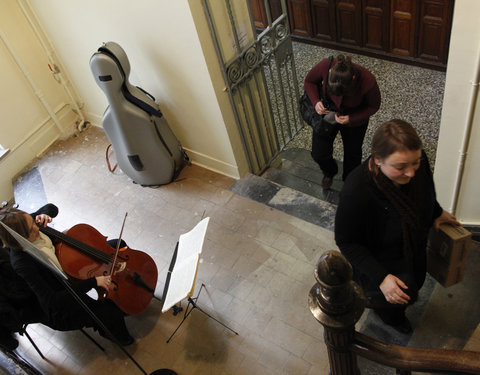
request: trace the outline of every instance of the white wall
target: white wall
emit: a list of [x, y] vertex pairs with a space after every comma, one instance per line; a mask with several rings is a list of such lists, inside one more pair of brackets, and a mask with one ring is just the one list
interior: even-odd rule
[[476, 100], [473, 116], [471, 136], [468, 147], [463, 177], [459, 181], [459, 197], [458, 204], [454, 204], [454, 194], [457, 175], [460, 169], [461, 153], [463, 140], [468, 130], [468, 121], [469, 105], [472, 100], [474, 90], [478, 90], [478, 86], [471, 85], [479, 68], [480, 44], [480, 0], [457, 0], [455, 6], [446, 79], [446, 83], [435, 170], [434, 174], [439, 201], [446, 210], [452, 211], [456, 205], [455, 213], [462, 223], [470, 225], [480, 225], [480, 196], [479, 192], [480, 182], [480, 94]]
[[[208, 168], [233, 177], [243, 174], [245, 162], [232, 115], [228, 110], [228, 95], [224, 92], [217, 59], [211, 43], [200, 0], [82, 0], [30, 0], [63, 62], [74, 85], [85, 103], [83, 110], [89, 120], [99, 125], [107, 103], [103, 93], [96, 85], [88, 65], [90, 57], [104, 41], [112, 40], [121, 44], [128, 54], [132, 68], [131, 82], [147, 90], [155, 96], [173, 130], [196, 162]], [[2, 118], [0, 125], [0, 144], [14, 150], [0, 161], [0, 199], [12, 198], [11, 179], [33, 159], [60, 136], [71, 134], [76, 117], [68, 106], [68, 99], [48, 69], [46, 56], [17, 5], [28, 0], [1, 0], [0, 5], [0, 29], [11, 44], [61, 122], [62, 132], [57, 128], [12, 57], [4, 43], [0, 43], [0, 111]], [[439, 201], [445, 209], [453, 208], [453, 195], [460, 157], [459, 152], [467, 124], [468, 104], [472, 96], [472, 81], [479, 64], [477, 59], [480, 53], [480, 0], [457, 0], [455, 6], [445, 93], [435, 171], [435, 179]], [[472, 130], [456, 214], [465, 224], [480, 225], [480, 196], [477, 192], [480, 181], [480, 111], [477, 97]]]
[[[12, 180], [37, 156], [56, 140], [60, 137], [66, 137], [72, 134], [76, 117], [69, 105], [69, 99], [62, 86], [58, 84], [48, 66], [49, 61], [45, 52], [18, 4], [16, 0], [1, 0], [0, 5], [0, 112], [1, 116], [0, 127], [0, 144], [4, 147], [10, 149], [9, 153], [0, 160], [0, 200], [10, 200], [13, 196]], [[49, 115], [49, 110], [56, 117], [55, 123]]]
[[84, 112], [88, 120], [101, 127], [101, 118], [107, 105], [106, 97], [94, 81], [89, 65], [90, 56], [106, 41], [114, 41], [120, 44], [126, 52], [131, 66], [130, 82], [145, 89], [155, 97], [170, 126], [195, 163], [229, 176], [239, 177], [238, 168], [215, 95], [187, 0], [71, 0], [67, 1], [49, 0], [29, 0], [34, 8], [72, 77], [74, 83], [85, 103]]

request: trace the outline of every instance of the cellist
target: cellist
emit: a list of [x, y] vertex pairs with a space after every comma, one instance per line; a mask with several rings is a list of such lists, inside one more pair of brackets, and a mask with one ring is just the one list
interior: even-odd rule
[[[84, 310], [53, 272], [22, 249], [18, 242], [0, 225], [0, 238], [5, 248], [10, 249], [10, 259], [13, 268], [26, 282], [36, 295], [40, 305], [47, 317], [46, 325], [54, 329], [63, 331], [91, 327], [98, 330], [102, 336], [108, 337], [89, 314]], [[125, 346], [133, 343], [134, 339], [129, 333], [125, 323], [124, 314], [111, 300], [107, 299], [96, 300], [85, 294], [93, 288], [100, 287], [108, 291], [112, 286], [110, 276], [98, 276], [83, 280], [68, 281], [76, 293], [88, 307], [102, 322], [120, 344]], [[39, 226], [46, 226], [53, 219], [43, 212], [56, 214], [58, 210], [54, 205], [46, 205], [31, 215], [12, 207], [5, 207], [0, 210], [0, 221], [33, 243], [47, 255], [61, 269], [55, 254], [55, 248], [50, 238], [44, 234], [39, 232]]]

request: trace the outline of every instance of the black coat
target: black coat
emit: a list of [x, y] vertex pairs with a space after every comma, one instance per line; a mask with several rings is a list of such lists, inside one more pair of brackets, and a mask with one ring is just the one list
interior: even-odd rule
[[[387, 198], [377, 187], [368, 168], [369, 158], [364, 163], [356, 168], [348, 177], [341, 192], [335, 222], [335, 240], [341, 252], [352, 265], [357, 277], [364, 275], [374, 285], [378, 286], [389, 273], [396, 274], [404, 272], [408, 269], [403, 251], [403, 240], [401, 219], [399, 214]], [[415, 175], [415, 183], [406, 184], [402, 189], [408, 189], [414, 186], [416, 190], [414, 203], [420, 215], [420, 229], [421, 237], [414, 255], [414, 276], [419, 289], [423, 283], [426, 273], [426, 247], [428, 236], [428, 232], [434, 221], [443, 211], [437, 201], [432, 174], [425, 153], [421, 165]]]
[[[54, 329], [61, 330], [68, 330], [81, 328], [87, 326], [92, 326], [92, 321], [90, 317], [82, 308], [56, 275], [49, 269], [40, 263], [29, 254], [21, 250], [10, 250], [11, 263], [13, 268], [19, 276], [23, 278], [38, 300], [41, 307], [47, 318], [47, 325]], [[77, 294], [81, 296], [84, 301], [90, 305], [96, 301], [84, 294], [96, 286], [96, 282], [94, 278], [88, 279], [70, 284]]]
[[35, 295], [23, 278], [18, 275], [11, 266], [9, 253], [8, 249], [2, 248], [0, 251], [0, 329], [9, 332], [17, 332], [21, 330], [23, 324], [30, 323], [45, 322], [46, 318]]

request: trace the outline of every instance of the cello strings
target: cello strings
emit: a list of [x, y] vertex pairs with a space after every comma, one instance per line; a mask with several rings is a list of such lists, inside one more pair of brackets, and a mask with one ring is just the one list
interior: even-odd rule
[[117, 241], [116, 250], [110, 274], [110, 276], [112, 276], [114, 271], [117, 258], [120, 246], [123, 231], [128, 213], [129, 212], [126, 212], [124, 218], [121, 229], [119, 237]]
[[100, 261], [107, 264], [111, 262], [112, 256], [78, 240], [52, 228], [47, 226], [39, 229], [47, 235], [49, 234], [59, 239], [69, 245], [84, 252], [91, 257]]

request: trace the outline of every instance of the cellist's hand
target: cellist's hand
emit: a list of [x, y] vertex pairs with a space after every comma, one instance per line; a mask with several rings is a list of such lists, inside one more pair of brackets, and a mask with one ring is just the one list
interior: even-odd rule
[[108, 290], [110, 289], [112, 284], [111, 281], [111, 276], [97, 276], [96, 278], [97, 286], [102, 288], [106, 290]]
[[40, 227], [46, 227], [48, 223], [50, 223], [52, 220], [53, 219], [49, 216], [45, 214], [40, 214], [35, 217], [35, 223]]

